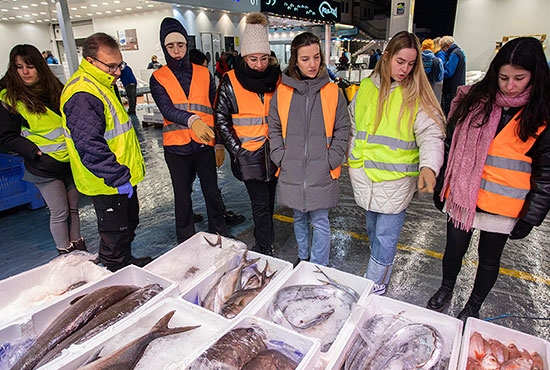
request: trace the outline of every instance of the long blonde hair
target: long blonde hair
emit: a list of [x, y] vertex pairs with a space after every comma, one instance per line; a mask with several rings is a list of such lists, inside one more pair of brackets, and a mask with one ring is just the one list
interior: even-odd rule
[[432, 119], [438, 124], [443, 132], [445, 132], [445, 122], [444, 115], [426, 76], [423, 66], [421, 56], [419, 39], [412, 33], [406, 31], [402, 31], [394, 35], [388, 44], [379, 62], [377, 63], [373, 73], [380, 76], [380, 87], [375, 122], [375, 128], [377, 129], [385, 110], [388, 109], [385, 102], [388, 100], [391, 90], [391, 60], [396, 53], [403, 49], [411, 48], [417, 51], [416, 61], [410, 73], [399, 83], [403, 90], [403, 102], [400, 108], [399, 118], [398, 122], [400, 122], [406, 110], [408, 113], [408, 125], [412, 130], [414, 123], [413, 119], [417, 104]]

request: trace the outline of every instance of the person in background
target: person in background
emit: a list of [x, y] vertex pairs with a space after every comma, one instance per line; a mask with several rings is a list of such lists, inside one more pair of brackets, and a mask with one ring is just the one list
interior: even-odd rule
[[451, 299], [464, 256], [469, 247], [474, 229], [481, 230], [477, 244], [479, 261], [471, 295], [457, 317], [465, 322], [468, 317], [478, 317], [481, 306], [490, 292], [498, 277], [502, 252], [508, 239], [521, 239], [527, 236], [534, 226], [539, 226], [547, 215], [550, 205], [550, 131], [547, 126], [550, 121], [550, 73], [540, 41], [530, 37], [520, 37], [507, 42], [494, 57], [484, 78], [475, 85], [460, 87], [451, 107], [447, 138], [450, 148], [444, 176], [440, 176], [434, 199], [437, 207], [448, 215], [446, 247], [442, 262], [443, 274], [441, 286], [426, 304], [429, 309], [442, 311]]
[[79, 196], [71, 173], [67, 148], [62, 130], [62, 122], [60, 108], [60, 98], [63, 85], [50, 70], [36, 47], [26, 44], [20, 44], [13, 47], [10, 53], [8, 69], [0, 81], [0, 145], [24, 157], [25, 172], [23, 179], [36, 185], [49, 208], [50, 216], [50, 230], [59, 254], [64, 254], [76, 250], [86, 251], [86, 245], [80, 233], [80, 223], [78, 207]]
[[136, 115], [137, 91], [137, 80], [132, 70], [129, 65], [125, 65], [127, 66], [121, 71], [120, 80], [125, 90], [128, 101], [128, 114], [132, 115]]
[[441, 48], [440, 43], [441, 37], [435, 37], [437, 38], [433, 39], [434, 46], [434, 50], [433, 51], [435, 56], [439, 58], [444, 64], [445, 62], [445, 53]]
[[422, 43], [422, 61], [426, 75], [430, 84], [436, 95], [437, 100], [440, 101], [441, 97], [442, 82], [444, 73], [443, 62], [438, 58], [434, 54], [434, 44], [433, 40], [429, 39], [425, 39]]
[[352, 126], [348, 154], [349, 172], [355, 200], [359, 206], [366, 210], [366, 226], [371, 252], [365, 277], [375, 283], [373, 293], [380, 295], [385, 293], [389, 282], [397, 247], [407, 208], [416, 192], [432, 193], [437, 175], [443, 162], [444, 116], [431, 89], [422, 65], [419, 39], [413, 34], [403, 30], [392, 37], [370, 77], [362, 80], [358, 91], [350, 104]]
[[42, 52], [42, 55], [48, 64], [59, 64], [59, 61], [55, 58], [50, 50], [47, 50]]
[[270, 151], [267, 120], [271, 98], [279, 82], [281, 73], [277, 60], [271, 57], [267, 26], [269, 21], [263, 13], [252, 13], [247, 16], [245, 28], [241, 40], [241, 58], [234, 69], [225, 74], [220, 82], [214, 107], [215, 126], [231, 158], [231, 166], [234, 176], [245, 184], [251, 202], [254, 224], [254, 235], [256, 243], [252, 250], [268, 255], [273, 256], [274, 230], [273, 218], [275, 203], [276, 179], [275, 175], [277, 168], [270, 158]]
[[131, 245], [135, 237], [135, 231], [139, 223], [139, 204], [136, 185], [144, 179], [145, 165], [136, 133], [128, 115], [115, 93], [114, 85], [125, 67], [117, 40], [104, 33], [96, 33], [85, 39], [82, 51], [83, 58], [76, 72], [71, 76], [64, 89], [61, 98], [61, 110], [71, 167], [77, 188], [81, 193], [90, 196], [96, 213], [100, 238], [99, 253], [99, 261], [111, 271], [116, 271], [130, 264], [143, 266], [152, 261], [151, 257], [135, 258], [131, 252]]
[[[288, 67], [282, 75], [282, 80], [271, 101], [268, 122], [272, 161], [280, 168], [277, 188], [279, 204], [290, 207], [294, 214], [294, 228], [298, 249], [298, 263], [302, 260], [308, 260], [319, 265], [327, 265], [329, 261], [330, 247], [330, 236], [329, 209], [337, 205], [339, 198], [339, 187], [338, 180], [342, 163], [344, 159], [349, 133], [349, 117], [346, 100], [336, 84], [330, 82], [327, 72], [319, 37], [309, 32], [305, 32], [296, 36], [291, 43], [291, 54]], [[311, 237], [311, 226], [314, 232]]]
[[349, 66], [349, 60], [345, 52], [342, 52], [340, 57], [339, 60], [339, 68], [340, 70], [344, 70], [348, 68]]
[[227, 57], [228, 53], [224, 52], [223, 52], [220, 57], [216, 63], [215, 67], [216, 69], [216, 78], [217, 76], [220, 80], [226, 72], [229, 71], [229, 67], [227, 61]]
[[442, 109], [446, 117], [449, 113], [451, 102], [455, 96], [458, 87], [465, 84], [466, 66], [466, 57], [463, 51], [455, 42], [454, 38], [450, 36], [443, 36], [440, 41], [441, 49], [445, 52], [444, 65], [444, 76], [441, 103]]
[[175, 18], [164, 18], [160, 28], [160, 41], [168, 64], [153, 73], [150, 79], [151, 94], [164, 118], [163, 138], [164, 154], [172, 180], [175, 203], [176, 236], [179, 244], [195, 234], [194, 219], [191, 197], [192, 185], [196, 175], [198, 175], [207, 210], [209, 233], [218, 233], [223, 236], [230, 236], [223, 215], [217, 181], [216, 165], [223, 163], [225, 155], [224, 147], [220, 144], [216, 145], [220, 138], [215, 138], [212, 106], [216, 93], [213, 78], [207, 68], [191, 63], [187, 49], [188, 38], [187, 32], [181, 23]]
[[148, 64], [147, 67], [147, 69], [159, 69], [163, 65], [159, 63], [156, 55], [152, 55], [151, 60]]

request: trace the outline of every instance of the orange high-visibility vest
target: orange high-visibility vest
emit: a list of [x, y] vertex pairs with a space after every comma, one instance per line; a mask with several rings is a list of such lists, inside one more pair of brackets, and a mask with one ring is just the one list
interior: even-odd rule
[[[208, 126], [214, 129], [214, 121], [213, 112], [209, 97], [210, 75], [208, 68], [192, 64], [193, 72], [189, 92], [189, 97], [187, 97], [182, 87], [173, 72], [166, 65], [152, 73], [159, 83], [164, 87], [173, 103], [176, 108], [189, 111], [200, 116], [201, 120], [205, 122]], [[170, 121], [164, 118], [163, 135], [163, 146], [171, 146], [186, 145], [192, 140], [203, 145], [203, 141], [198, 138], [191, 129]], [[214, 146], [214, 140], [211, 140], [208, 145]]]
[[[496, 135], [491, 144], [482, 174], [480, 190], [478, 194], [477, 206], [487, 212], [510, 217], [518, 218], [526, 197], [530, 189], [531, 167], [532, 159], [526, 155], [537, 139], [530, 136], [525, 143], [517, 136], [520, 121], [518, 117], [521, 111]], [[546, 126], [542, 125], [538, 130], [537, 134], [541, 133]]]
[[[337, 84], [329, 83], [320, 89], [320, 93], [325, 129], [327, 148], [329, 148], [332, 140], [338, 102], [339, 93]], [[278, 111], [281, 123], [281, 126], [283, 142], [285, 142], [291, 100], [294, 90], [292, 87], [282, 84], [280, 84], [277, 89], [278, 93], [277, 99]], [[335, 179], [339, 178], [341, 170], [341, 165], [336, 168], [330, 170], [331, 177]], [[275, 175], [278, 176], [280, 169], [280, 167]]]
[[235, 71], [232, 70], [226, 73], [231, 82], [238, 108], [238, 113], [232, 114], [233, 127], [241, 143], [241, 147], [249, 151], [255, 151], [261, 147], [266, 141], [268, 133], [267, 117], [269, 112], [270, 102], [274, 92], [264, 94], [263, 103], [258, 93], [247, 90], [240, 84], [235, 75]]

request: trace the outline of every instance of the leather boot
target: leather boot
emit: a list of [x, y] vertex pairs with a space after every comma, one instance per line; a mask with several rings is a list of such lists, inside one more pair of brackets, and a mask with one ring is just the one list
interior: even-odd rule
[[79, 240], [71, 242], [71, 244], [74, 248], [74, 250], [76, 250], [87, 251], [86, 244], [83, 238], [80, 238]]
[[480, 318], [479, 312], [484, 299], [473, 293], [472, 293], [468, 301], [462, 311], [458, 314], [457, 318], [462, 320], [465, 324], [468, 317]]
[[453, 294], [453, 290], [455, 282], [447, 281], [448, 280], [443, 280], [442, 284], [436, 293], [429, 299], [426, 307], [431, 310], [437, 311], [438, 312], [442, 312], [446, 306], [450, 303]]

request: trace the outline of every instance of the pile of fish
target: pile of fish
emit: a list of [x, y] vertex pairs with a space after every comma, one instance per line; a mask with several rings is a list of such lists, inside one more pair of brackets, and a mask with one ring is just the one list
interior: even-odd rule
[[508, 344], [508, 347], [498, 340], [492, 339], [487, 340], [478, 332], [474, 331], [470, 337], [466, 370], [482, 370], [489, 369], [494, 370], [498, 369], [509, 370], [545, 370], [542, 358], [537, 352], [530, 353], [525, 349], [519, 350], [517, 346], [513, 343]]
[[139, 362], [149, 344], [156, 339], [170, 335], [181, 333], [198, 328], [200, 326], [188, 326], [184, 327], [168, 328], [168, 324], [175, 312], [174, 310], [164, 315], [153, 327], [149, 332], [137, 338], [115, 352], [108, 356], [98, 359], [94, 355], [90, 361], [78, 369], [85, 370], [100, 370], [119, 369], [130, 370], [134, 369]]
[[92, 292], [74, 299], [68, 308], [55, 318], [42, 334], [38, 336], [29, 349], [19, 358], [10, 360], [13, 369], [23, 370], [34, 369], [47, 363], [61, 354], [62, 350], [69, 347], [73, 344], [79, 344], [91, 338], [131, 313], [162, 291], [162, 287], [158, 284], [152, 284], [141, 288], [133, 285], [117, 285], [100, 288]]
[[286, 286], [276, 293], [269, 308], [269, 317], [274, 322], [310, 337], [321, 339], [321, 351], [326, 352], [334, 341], [350, 314], [353, 304], [359, 300], [359, 294], [349, 287], [340, 284], [329, 277], [317, 266], [317, 272], [322, 273], [328, 281], [320, 281], [324, 284], [310, 284]]
[[443, 338], [437, 329], [433, 326], [421, 323], [415, 323], [405, 318], [400, 313], [396, 315], [382, 314], [373, 316], [359, 329], [359, 333], [345, 356], [345, 361], [341, 370], [384, 370], [397, 369], [401, 370], [416, 369], [446, 369], [448, 365], [448, 358], [443, 359]]
[[[258, 326], [253, 325], [248, 327], [237, 328], [230, 331], [223, 336], [214, 344], [199, 356], [188, 368], [188, 370], [212, 370], [216, 369], [231, 370], [292, 370], [296, 368], [304, 355], [294, 348], [289, 346], [280, 346], [280, 343], [267, 341], [265, 330]], [[278, 343], [274, 346], [272, 343]]]
[[268, 261], [266, 260], [264, 269], [260, 272], [257, 267], [258, 258], [247, 260], [247, 253], [246, 249], [242, 255], [240, 263], [236, 267], [225, 272], [222, 276], [215, 280], [214, 284], [209, 290], [201, 304], [204, 307], [229, 319], [233, 318], [239, 314], [244, 308], [251, 301], [263, 290], [275, 275], [276, 271], [268, 276]]

